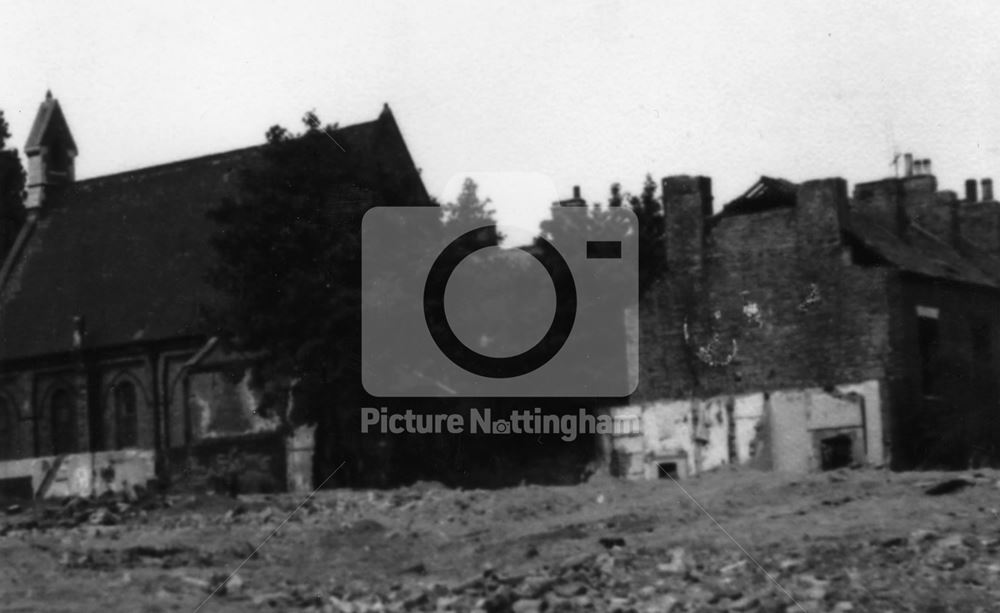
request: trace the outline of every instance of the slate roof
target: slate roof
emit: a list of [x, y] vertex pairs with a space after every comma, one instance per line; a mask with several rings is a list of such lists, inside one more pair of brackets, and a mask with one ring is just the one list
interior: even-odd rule
[[[22, 229], [21, 244], [12, 251], [0, 275], [0, 361], [41, 356], [72, 350], [73, 317], [84, 316], [87, 347], [102, 347], [199, 335], [202, 307], [218, 298], [203, 279], [212, 254], [208, 240], [213, 228], [205, 213], [236, 187], [239, 169], [260, 157], [260, 146], [76, 182], [52, 193], [38, 219]], [[395, 164], [420, 203], [429, 200], [390, 111], [386, 108], [378, 120], [339, 129], [331, 135], [349, 154], [364, 156], [363, 165]]]
[[[928, 277], [1000, 289], [1000, 260], [967, 241], [962, 241], [958, 248], [948, 243], [945, 237], [936, 236], [912, 221], [904, 241], [894, 230], [885, 227], [875, 219], [856, 208], [851, 209], [848, 226], [841, 229], [853, 240], [878, 256], [887, 264], [902, 271]], [[799, 185], [783, 179], [763, 176], [743, 194], [723, 207], [709, 222], [714, 223], [727, 216], [751, 214], [779, 208], [795, 207]]]
[[916, 224], [911, 224], [907, 230], [906, 241], [893, 231], [860, 213], [852, 210], [850, 227], [845, 229], [847, 234], [899, 270], [928, 277], [1000, 289], [1000, 266], [996, 259], [966, 241], [961, 246], [961, 251]]

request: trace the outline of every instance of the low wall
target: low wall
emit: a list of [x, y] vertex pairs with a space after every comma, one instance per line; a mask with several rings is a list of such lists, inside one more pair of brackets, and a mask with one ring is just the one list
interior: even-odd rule
[[30, 478], [32, 491], [35, 496], [44, 498], [57, 497], [99, 495], [108, 491], [121, 491], [137, 485], [144, 486], [155, 477], [155, 455], [152, 450], [140, 449], [121, 450], [71, 454], [13, 460], [0, 462], [0, 481]]
[[263, 432], [238, 436], [205, 438], [190, 446], [170, 449], [166, 455], [166, 476], [171, 488], [181, 491], [198, 492], [212, 490], [217, 492], [240, 493], [269, 493], [287, 490], [287, 454], [285, 438], [278, 432]]
[[610, 411], [616, 420], [641, 423], [638, 433], [615, 436], [612, 442], [613, 472], [629, 478], [658, 478], [666, 466], [681, 477], [732, 464], [750, 464], [763, 468], [794, 472], [806, 472], [839, 465], [859, 463], [880, 464], [885, 460], [882, 438], [880, 383], [875, 380], [841, 385], [829, 389], [817, 388], [792, 389], [737, 395], [727, 395], [701, 399], [667, 400], [615, 408]]

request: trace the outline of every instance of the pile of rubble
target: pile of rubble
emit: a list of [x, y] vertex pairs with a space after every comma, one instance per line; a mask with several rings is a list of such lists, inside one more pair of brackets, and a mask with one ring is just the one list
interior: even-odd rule
[[[972, 599], [990, 599], [990, 587], [1000, 576], [1000, 539], [958, 534], [942, 535], [922, 528], [902, 537], [876, 539], [848, 546], [835, 541], [805, 542], [791, 549], [776, 546], [755, 559], [726, 547], [699, 548], [696, 554], [682, 546], [663, 550], [630, 545], [623, 537], [614, 536], [597, 539], [603, 549], [575, 555], [556, 563], [522, 571], [502, 571], [488, 566], [468, 579], [451, 582], [402, 581], [387, 590], [376, 590], [356, 582], [346, 585], [312, 586], [288, 582], [263, 591], [254, 590], [240, 574], [188, 580], [189, 587], [198, 581], [205, 594], [215, 591], [214, 597], [248, 602], [260, 609], [301, 610], [317, 613], [374, 613], [412, 611], [499, 613], [526, 613], [588, 611], [631, 613], [658, 613], [770, 611], [789, 613], [840, 613], [891, 608], [907, 590], [963, 583]], [[904, 566], [907, 579], [900, 584], [899, 569]], [[526, 560], [538, 555], [529, 548], [525, 553]], [[427, 569], [413, 568], [411, 574], [420, 575]], [[973, 608], [982, 613], [990, 609]]]
[[149, 512], [168, 507], [169, 503], [165, 497], [152, 494], [140, 489], [132, 489], [121, 492], [109, 492], [93, 497], [71, 497], [58, 500], [47, 500], [24, 504], [10, 504], [4, 510], [4, 517], [0, 518], [0, 536], [31, 530], [44, 531], [56, 528], [72, 528], [85, 524], [100, 526], [110, 526], [119, 524], [135, 517], [144, 517]]
[[[167, 607], [190, 610], [209, 597], [216, 611], [308, 611], [314, 613], [379, 613], [409, 611], [507, 613], [575, 611], [699, 613], [703, 612], [844, 613], [851, 611], [993, 611], [1000, 598], [1000, 512], [997, 506], [998, 473], [932, 475], [842, 474], [781, 480], [767, 475], [722, 475], [685, 484], [715, 515], [709, 518], [667, 484], [596, 483], [572, 488], [521, 487], [504, 490], [452, 490], [427, 484], [393, 490], [322, 492], [307, 499], [281, 494], [228, 497], [185, 494], [164, 497], [119, 495], [66, 500], [0, 510], [0, 546], [22, 565], [24, 578], [44, 576], [82, 594], [95, 579], [151, 609]], [[19, 596], [28, 611], [35, 593], [23, 589]], [[96, 588], [89, 602], [98, 611], [103, 596]]]
[[677, 546], [667, 551], [630, 550], [620, 537], [600, 539], [607, 550], [574, 555], [553, 566], [547, 566], [528, 572], [501, 572], [488, 566], [474, 577], [451, 584], [430, 582], [400, 584], [385, 592], [371, 592], [364, 584], [317, 589], [304, 585], [288, 584], [281, 590], [262, 592], [251, 591], [239, 573], [200, 581], [205, 594], [215, 591], [214, 597], [247, 600], [257, 607], [283, 610], [294, 609], [321, 613], [372, 613], [410, 611], [497, 613], [521, 613], [599, 611], [626, 613], [702, 611], [797, 611], [843, 613], [859, 609], [842, 595], [851, 591], [849, 576], [821, 577], [804, 571], [797, 560], [786, 561], [773, 571], [771, 582], [747, 559], [727, 559], [727, 563], [712, 569], [698, 564], [688, 550]]

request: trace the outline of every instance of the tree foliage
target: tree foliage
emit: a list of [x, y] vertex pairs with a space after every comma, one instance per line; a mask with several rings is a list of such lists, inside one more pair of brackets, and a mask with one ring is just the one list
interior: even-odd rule
[[[237, 348], [266, 354], [267, 378], [297, 379], [328, 405], [357, 408], [365, 396], [361, 386], [361, 222], [366, 211], [373, 206], [404, 201], [391, 180], [372, 175], [361, 159], [346, 154], [336, 141], [336, 126], [324, 126], [311, 110], [302, 119], [304, 130], [298, 134], [278, 125], [268, 129], [260, 160], [241, 173], [236, 196], [226, 199], [208, 215], [216, 225], [211, 241], [215, 254], [208, 280], [224, 298], [208, 315], [215, 332], [228, 338]], [[494, 222], [488, 199], [479, 199], [475, 182], [467, 178], [456, 201], [445, 205], [440, 228], [457, 220]], [[412, 255], [405, 248], [414, 241], [400, 241], [384, 252], [399, 261], [399, 275], [412, 276]], [[309, 414], [304, 419], [312, 422], [320, 416]], [[412, 231], [404, 223], [399, 232]]]
[[[665, 219], [662, 202], [657, 196], [657, 183], [647, 173], [640, 193], [636, 195], [626, 195], [625, 199], [637, 217], [638, 227], [639, 292], [641, 297], [660, 278], [666, 273]], [[620, 187], [616, 183], [613, 187], [609, 204], [613, 204], [620, 195]]]
[[208, 215], [217, 224], [211, 240], [216, 256], [209, 273], [209, 281], [225, 298], [211, 313], [211, 323], [241, 349], [266, 352], [273, 374], [309, 379], [329, 388], [334, 383], [344, 399], [356, 396], [360, 346], [360, 224], [365, 211], [380, 200], [375, 188], [361, 181], [357, 160], [345, 154], [332, 138], [332, 126], [322, 127], [314, 113], [307, 113], [303, 120], [307, 130], [296, 135], [279, 126], [270, 127], [260, 161], [241, 172], [237, 196], [226, 199]]
[[629, 207], [638, 220], [638, 282], [640, 298], [666, 272], [665, 227], [662, 202], [657, 193], [657, 184], [648, 173], [638, 194], [624, 192], [619, 183], [611, 184], [607, 204], [593, 204], [582, 219], [574, 217], [554, 217], [544, 220], [541, 225], [542, 234], [557, 239], [570, 236], [592, 236], [608, 224], [615, 222], [616, 216], [609, 213], [618, 207]]
[[478, 222], [495, 223], [495, 211], [491, 206], [492, 202], [489, 198], [481, 199], [478, 194], [478, 184], [471, 178], [465, 178], [455, 201], [447, 203], [442, 207], [443, 221], [446, 226], [451, 223], [464, 225]]
[[20, 228], [24, 221], [25, 213], [24, 203], [26, 176], [17, 150], [7, 148], [7, 142], [11, 136], [8, 124], [1, 109], [0, 111], [0, 262], [12, 244]]
[[[491, 206], [492, 202], [489, 198], [481, 199], [478, 194], [478, 185], [471, 177], [464, 180], [455, 201], [446, 203], [442, 208], [442, 221], [445, 228], [450, 226], [464, 228], [471, 227], [477, 225], [496, 224], [495, 211]], [[491, 230], [492, 237], [498, 242], [502, 240], [503, 236], [499, 231]]]

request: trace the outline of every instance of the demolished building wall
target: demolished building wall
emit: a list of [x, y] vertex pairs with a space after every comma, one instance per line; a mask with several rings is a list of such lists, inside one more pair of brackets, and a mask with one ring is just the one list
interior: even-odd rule
[[716, 396], [704, 399], [666, 400], [615, 408], [611, 414], [618, 420], [638, 420], [642, 429], [634, 434], [614, 437], [613, 450], [620, 475], [627, 477], [651, 479], [694, 475], [728, 465], [747, 465], [788, 472], [803, 472], [861, 464], [881, 464], [884, 452], [881, 442], [881, 390], [877, 380], [828, 389], [814, 388], [779, 390], [774, 392]]
[[[640, 306], [640, 385], [628, 406], [614, 410], [617, 415], [641, 415], [644, 435], [613, 443], [629, 459], [620, 463], [629, 476], [655, 477], [657, 464], [678, 464], [664, 458], [677, 457], [688, 475], [727, 464], [751, 462], [781, 470], [805, 471], [821, 467], [823, 441], [839, 436], [852, 460], [880, 464], [885, 461], [886, 446], [881, 384], [890, 358], [888, 270], [854, 267], [840, 228], [847, 214], [846, 184], [840, 179], [813, 181], [793, 189], [789, 205], [779, 199], [752, 212], [705, 217], [705, 203], [711, 201], [710, 182], [703, 178], [673, 177], [664, 180], [665, 212], [668, 218], [668, 276]], [[688, 218], [687, 222], [671, 222], [675, 217]], [[686, 233], [701, 233], [694, 241]]]

